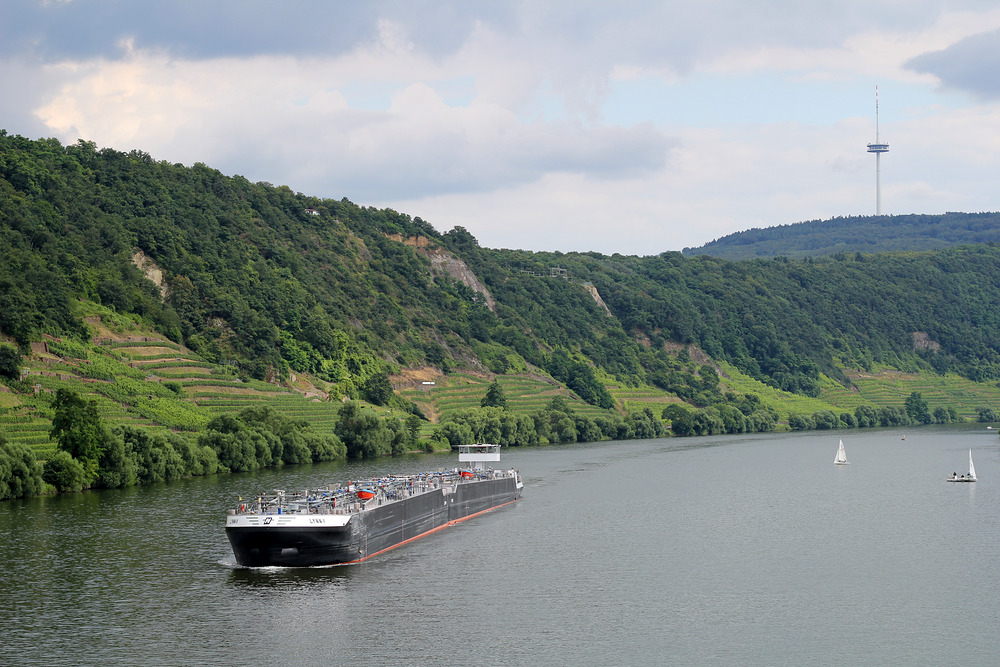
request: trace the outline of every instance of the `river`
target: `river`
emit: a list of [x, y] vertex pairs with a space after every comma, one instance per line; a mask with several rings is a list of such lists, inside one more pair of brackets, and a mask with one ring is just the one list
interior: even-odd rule
[[[373, 475], [455, 467], [457, 454], [414, 455], [371, 462], [345, 462], [187, 480], [150, 487], [1, 502], [0, 665], [636, 665], [996, 665], [1000, 649], [1000, 441], [997, 430], [968, 424], [901, 431], [886, 429], [669, 439], [506, 449], [502, 466], [519, 468], [527, 484], [522, 500], [356, 565], [314, 569], [246, 569], [236, 566], [223, 529], [226, 508], [267, 488], [293, 489]], [[969, 484], [945, 483], [946, 474], [966, 472], [971, 447], [980, 482]], [[841, 437], [852, 465], [832, 465]]]

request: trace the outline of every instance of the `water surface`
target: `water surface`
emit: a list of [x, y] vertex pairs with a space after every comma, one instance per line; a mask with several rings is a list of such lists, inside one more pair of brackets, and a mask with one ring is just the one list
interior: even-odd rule
[[[281, 664], [464, 665], [849, 665], [995, 665], [1000, 654], [1000, 519], [1000, 439], [995, 430], [965, 425], [900, 431], [872, 430], [670, 439], [505, 450], [503, 465], [520, 469], [527, 485], [522, 501], [355, 565], [315, 569], [244, 569], [236, 566], [223, 531], [225, 509], [237, 499], [273, 487], [291, 489], [373, 475], [454, 467], [458, 456], [446, 454], [300, 467], [251, 474], [193, 479], [151, 487], [0, 503], [1, 622], [0, 665], [185, 665]], [[971, 447], [980, 481], [974, 484], [946, 484], [946, 474], [965, 471]], [[838, 439], [844, 438], [851, 466], [833, 466]]]

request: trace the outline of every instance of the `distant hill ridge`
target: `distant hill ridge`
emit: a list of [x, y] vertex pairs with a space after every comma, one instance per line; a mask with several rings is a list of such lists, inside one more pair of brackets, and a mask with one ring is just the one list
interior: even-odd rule
[[816, 257], [844, 252], [867, 253], [932, 250], [961, 245], [1000, 243], [1000, 212], [967, 213], [949, 212], [941, 215], [915, 215], [844, 217], [809, 221], [767, 228], [756, 228], [722, 237], [697, 248], [684, 248], [684, 256], [707, 255], [723, 259], [738, 260], [784, 256], [790, 258]]

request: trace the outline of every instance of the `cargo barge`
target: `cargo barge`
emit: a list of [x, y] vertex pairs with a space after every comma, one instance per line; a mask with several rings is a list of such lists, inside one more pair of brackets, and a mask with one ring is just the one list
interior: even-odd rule
[[239, 503], [227, 512], [226, 529], [237, 563], [247, 567], [305, 567], [357, 563], [446, 527], [516, 501], [521, 495], [523, 483], [518, 470], [496, 470], [486, 464], [500, 461], [499, 445], [477, 444], [459, 446], [459, 461], [470, 467], [408, 475], [396, 475], [294, 492], [278, 490]]

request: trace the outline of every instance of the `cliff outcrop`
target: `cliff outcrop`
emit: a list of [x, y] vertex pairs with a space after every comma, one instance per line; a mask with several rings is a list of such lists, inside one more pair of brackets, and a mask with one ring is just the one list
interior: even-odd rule
[[496, 313], [496, 303], [486, 286], [482, 283], [465, 262], [448, 251], [439, 247], [419, 248], [420, 252], [430, 260], [432, 275], [447, 275], [458, 280], [483, 296], [485, 302], [490, 311]]

